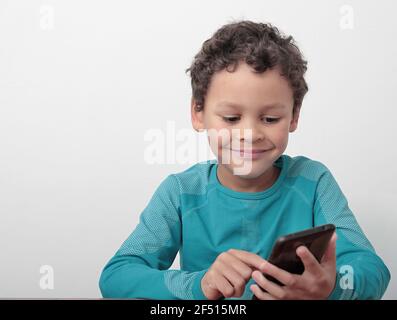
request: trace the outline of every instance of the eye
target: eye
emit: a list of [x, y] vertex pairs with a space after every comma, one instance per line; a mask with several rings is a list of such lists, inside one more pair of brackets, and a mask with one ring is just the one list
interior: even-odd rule
[[240, 120], [240, 117], [238, 116], [225, 116], [221, 118], [226, 122], [230, 123], [234, 123]]
[[268, 117], [264, 117], [262, 120], [266, 123], [274, 123], [279, 122], [277, 121], [281, 118], [274, 118]]

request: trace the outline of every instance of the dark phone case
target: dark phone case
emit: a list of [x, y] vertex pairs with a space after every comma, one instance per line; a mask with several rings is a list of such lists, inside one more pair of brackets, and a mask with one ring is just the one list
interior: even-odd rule
[[[299, 246], [303, 245], [307, 247], [319, 262], [321, 261], [329, 242], [335, 230], [335, 225], [331, 224], [326, 224], [298, 232], [279, 237], [273, 247], [272, 252], [268, 260], [271, 263], [291, 273], [298, 274], [302, 274], [304, 271], [304, 266], [300, 258], [296, 254], [296, 250]], [[269, 275], [265, 275], [266, 278], [282, 286], [283, 284]], [[255, 295], [252, 299], [256, 299]]]

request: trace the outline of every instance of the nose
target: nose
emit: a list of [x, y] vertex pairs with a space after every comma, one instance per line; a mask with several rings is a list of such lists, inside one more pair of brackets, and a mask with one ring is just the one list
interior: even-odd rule
[[252, 143], [252, 144], [256, 142], [261, 141], [265, 138], [264, 130], [263, 126], [259, 123], [259, 124], [255, 121], [250, 121], [246, 120], [240, 129], [240, 142]]

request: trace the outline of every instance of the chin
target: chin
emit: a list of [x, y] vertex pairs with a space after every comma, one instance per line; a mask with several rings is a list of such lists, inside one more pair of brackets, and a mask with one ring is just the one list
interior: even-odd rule
[[238, 176], [244, 179], [254, 179], [258, 178], [266, 172], [261, 171], [259, 172], [252, 171], [246, 174], [235, 174], [234, 172], [234, 175]]
[[270, 168], [268, 168], [264, 169], [263, 166], [258, 166], [258, 164], [254, 164], [256, 165], [252, 165], [251, 170], [244, 170], [244, 172], [238, 171], [243, 169], [245, 167], [239, 166], [232, 166], [229, 170], [234, 174], [232, 175], [238, 176], [245, 179], [255, 179], [261, 176], [267, 172]]

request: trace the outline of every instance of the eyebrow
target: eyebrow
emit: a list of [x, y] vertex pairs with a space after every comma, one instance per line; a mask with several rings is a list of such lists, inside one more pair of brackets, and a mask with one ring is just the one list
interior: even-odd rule
[[[236, 103], [226, 101], [222, 101], [217, 104], [218, 107], [230, 107], [236, 109], [240, 109], [245, 107], [241, 105]], [[270, 104], [264, 105], [260, 108], [262, 109], [284, 109], [285, 107], [285, 105], [280, 103], [272, 103], [274, 104]]]

